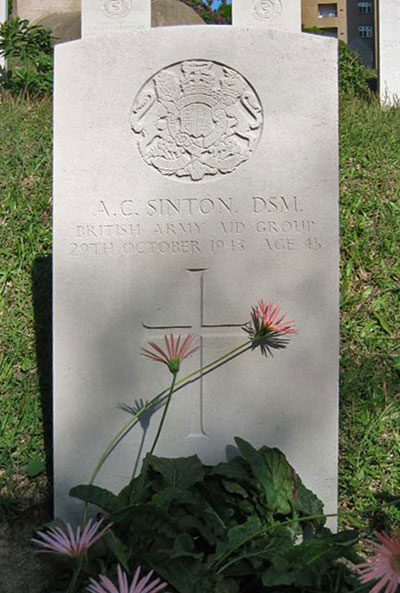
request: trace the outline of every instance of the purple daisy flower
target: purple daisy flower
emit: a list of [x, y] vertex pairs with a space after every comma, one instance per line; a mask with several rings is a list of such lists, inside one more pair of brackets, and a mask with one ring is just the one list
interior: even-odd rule
[[364, 584], [373, 581], [377, 581], [369, 593], [396, 593], [400, 578], [400, 531], [392, 535], [376, 532], [373, 532], [381, 544], [366, 539], [366, 549], [375, 553], [365, 562], [357, 565], [356, 568], [360, 576], [360, 581]]
[[59, 527], [48, 528], [47, 532], [42, 531], [36, 532], [40, 539], [32, 538], [33, 542], [42, 548], [41, 552], [51, 552], [72, 557], [79, 557], [91, 546], [103, 536], [106, 531], [110, 528], [111, 524], [107, 525], [99, 533], [99, 529], [103, 522], [103, 519], [93, 523], [93, 519], [89, 519], [82, 531], [80, 526], [78, 526], [75, 533], [69, 523], [66, 523], [66, 530], [63, 530]]
[[89, 587], [86, 589], [90, 593], [157, 593], [166, 587], [167, 583], [163, 582], [158, 578], [150, 580], [153, 574], [153, 570], [139, 580], [141, 567], [139, 566], [136, 571], [130, 587], [129, 585], [126, 573], [121, 569], [120, 565], [117, 566], [118, 582], [118, 589], [109, 578], [103, 575], [99, 575], [99, 582], [91, 578]]

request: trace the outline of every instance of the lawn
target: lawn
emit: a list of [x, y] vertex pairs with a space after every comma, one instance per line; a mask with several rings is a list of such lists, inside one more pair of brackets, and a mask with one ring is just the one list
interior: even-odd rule
[[[341, 104], [341, 188], [342, 308], [340, 444], [340, 509], [353, 512], [342, 520], [345, 525], [355, 525], [367, 529], [400, 526], [400, 508], [391, 503], [399, 496], [400, 474], [399, 458], [400, 440], [400, 339], [399, 296], [400, 266], [398, 256], [400, 237], [400, 108], [382, 109], [375, 100], [347, 99]], [[40, 462], [51, 463], [51, 400], [50, 396], [51, 358], [50, 332], [51, 278], [51, 100], [13, 99], [4, 95], [0, 107], [0, 182], [2, 237], [0, 248], [1, 335], [0, 448], [0, 513], [20, 515], [33, 505], [49, 506], [49, 482]]]
[[[1, 421], [0, 454], [0, 511], [18, 512], [36, 501], [41, 505], [46, 498], [47, 487], [45, 472], [31, 479], [27, 474], [27, 467], [32, 460], [45, 460], [43, 418], [49, 411], [49, 385], [51, 369], [43, 361], [50, 356], [49, 327], [50, 314], [49, 265], [51, 250], [51, 144], [52, 138], [51, 103], [49, 99], [37, 101], [15, 100], [5, 97], [0, 104], [0, 164], [1, 228], [0, 261], [1, 326], [0, 367], [0, 417]], [[46, 436], [52, 429], [46, 421]], [[40, 306], [34, 308], [34, 301]]]
[[341, 366], [340, 499], [342, 508], [354, 511], [361, 524], [372, 523], [374, 527], [392, 527], [400, 522], [400, 514], [394, 504], [378, 510], [377, 505], [399, 498], [400, 474], [399, 470], [400, 434], [400, 343], [399, 294], [400, 267], [399, 254], [400, 224], [400, 108], [382, 109], [378, 103], [358, 100], [343, 103], [341, 110], [341, 309]]

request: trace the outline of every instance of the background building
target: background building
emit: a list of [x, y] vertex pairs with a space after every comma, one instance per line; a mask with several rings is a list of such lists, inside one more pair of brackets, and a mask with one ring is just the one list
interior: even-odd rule
[[336, 3], [329, 0], [302, 0], [302, 24], [307, 28], [317, 27], [322, 30], [328, 35], [339, 39], [343, 41], [347, 42], [347, 27], [346, 4], [346, 0], [336, 0]]
[[360, 54], [367, 66], [375, 68], [375, 36], [377, 31], [376, 22], [374, 0], [347, 0], [347, 20], [348, 44], [351, 49], [355, 50]]
[[326, 34], [348, 43], [350, 48], [357, 51], [363, 59], [366, 65], [372, 68], [376, 67], [376, 55], [377, 13], [376, 6], [377, 0], [337, 0], [333, 2], [329, 0], [302, 0], [302, 25], [307, 28], [317, 27], [325, 32]]

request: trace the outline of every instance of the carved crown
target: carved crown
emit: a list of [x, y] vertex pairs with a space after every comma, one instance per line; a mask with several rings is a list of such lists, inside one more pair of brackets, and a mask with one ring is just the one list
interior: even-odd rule
[[212, 94], [214, 90], [215, 79], [215, 75], [212, 71], [212, 63], [197, 61], [191, 61], [189, 62], [184, 62], [181, 67], [183, 75], [181, 81], [181, 85], [184, 95], [197, 94]]

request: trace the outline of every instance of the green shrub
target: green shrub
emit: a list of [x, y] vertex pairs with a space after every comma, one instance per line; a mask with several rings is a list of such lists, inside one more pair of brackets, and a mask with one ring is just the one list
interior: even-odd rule
[[117, 495], [94, 485], [81, 485], [70, 490], [72, 496], [101, 508], [113, 524], [105, 539], [107, 554], [102, 560], [102, 568], [112, 574], [118, 561], [127, 571], [140, 564], [152, 569], [170, 584], [169, 590], [179, 593], [325, 593], [361, 591], [358, 579], [349, 568], [349, 562], [357, 563], [359, 559], [355, 551], [358, 536], [353, 530], [333, 535], [326, 527], [322, 502], [305, 486], [282, 452], [265, 446], [257, 450], [243, 439], [235, 438], [241, 456], [215, 466], [203, 465], [197, 456], [171, 459], [152, 457], [148, 466]]
[[367, 70], [357, 52], [352, 51], [343, 41], [339, 41], [339, 89], [341, 97], [349, 95], [362, 97], [367, 95], [369, 91]]
[[53, 48], [54, 40], [51, 36], [51, 32], [39, 26], [29, 24], [29, 20], [22, 20], [18, 17], [9, 20], [0, 25], [0, 52], [7, 60], [8, 66], [2, 86], [14, 94], [24, 93], [33, 96], [41, 96], [51, 92], [53, 83]]
[[311, 27], [305, 27], [303, 24], [302, 27], [302, 32], [314, 34], [322, 36], [327, 36], [327, 34], [320, 28], [315, 26]]

